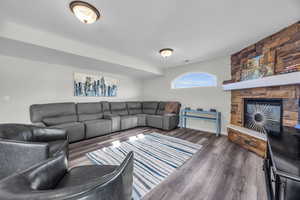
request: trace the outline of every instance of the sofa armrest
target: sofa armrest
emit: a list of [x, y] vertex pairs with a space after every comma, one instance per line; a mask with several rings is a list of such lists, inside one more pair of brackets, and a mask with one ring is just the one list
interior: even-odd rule
[[0, 139], [0, 158], [1, 162], [0, 169], [0, 179], [1, 179], [14, 173], [32, 166], [42, 161], [47, 159], [49, 156], [49, 147], [47, 143], [43, 143], [29, 142], [9, 140], [4, 140]]
[[121, 119], [119, 115], [113, 114], [105, 114], [104, 117], [104, 119], [108, 119], [112, 121], [112, 132], [120, 131], [121, 129]]
[[179, 115], [177, 114], [173, 114], [167, 113], [169, 114], [164, 114], [163, 117], [163, 129], [166, 130], [171, 130], [177, 127], [179, 122]]
[[37, 142], [48, 142], [58, 140], [68, 140], [68, 138], [67, 131], [62, 129], [52, 128], [48, 128], [37, 127], [33, 128], [33, 140]]
[[42, 122], [36, 122], [31, 124], [34, 126], [41, 127], [46, 127], [46, 125]]

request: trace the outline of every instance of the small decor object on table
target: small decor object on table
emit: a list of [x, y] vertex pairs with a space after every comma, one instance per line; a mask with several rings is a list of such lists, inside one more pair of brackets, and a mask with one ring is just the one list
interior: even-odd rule
[[213, 121], [216, 125], [216, 135], [219, 136], [221, 132], [221, 112], [219, 112], [215, 109], [212, 109], [215, 111], [205, 111], [196, 109], [196, 110], [188, 108], [189, 109], [185, 108], [186, 109], [181, 110], [180, 115], [180, 127], [182, 128], [186, 128], [187, 126], [187, 119], [191, 119], [191, 118], [195, 119], [199, 119]]

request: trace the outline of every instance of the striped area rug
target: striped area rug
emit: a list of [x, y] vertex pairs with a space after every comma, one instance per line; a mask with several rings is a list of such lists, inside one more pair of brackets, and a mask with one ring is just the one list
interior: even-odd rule
[[146, 134], [144, 138], [133, 141], [123, 141], [119, 147], [108, 147], [88, 153], [87, 156], [93, 163], [100, 165], [119, 165], [130, 151], [134, 151], [134, 166], [133, 189], [133, 200], [141, 200], [147, 193], [161, 182], [173, 172], [177, 168], [181, 166], [195, 153], [203, 147], [200, 145], [176, 138], [156, 133]]

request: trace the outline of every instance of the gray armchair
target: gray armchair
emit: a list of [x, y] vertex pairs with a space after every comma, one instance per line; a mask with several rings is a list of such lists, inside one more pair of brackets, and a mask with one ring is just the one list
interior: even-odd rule
[[9, 177], [0, 182], [0, 200], [22, 200], [26, 199], [35, 200], [114, 200], [131, 200], [132, 195], [133, 173], [133, 153], [130, 152], [120, 166], [110, 166], [112, 165], [100, 166], [95, 165], [76, 167], [68, 171], [66, 159], [64, 153], [58, 156], [50, 159], [38, 165], [20, 173]]
[[26, 169], [34, 165], [51, 157], [58, 155], [58, 153], [63, 152], [68, 156], [68, 137], [65, 130], [32, 126], [33, 125], [13, 124], [0, 124], [0, 180], [18, 171]]

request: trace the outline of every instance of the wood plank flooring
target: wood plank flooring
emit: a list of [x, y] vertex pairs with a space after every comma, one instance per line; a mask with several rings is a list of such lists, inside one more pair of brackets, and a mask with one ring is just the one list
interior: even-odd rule
[[70, 145], [70, 167], [92, 164], [85, 156], [86, 153], [103, 147], [111, 145], [111, 142], [117, 139], [121, 140], [126, 140], [130, 136], [141, 133], [148, 134], [146, 133], [156, 132], [186, 140], [195, 143], [204, 145], [205, 146], [188, 161], [176, 171], [144, 197], [143, 200], [267, 200], [266, 195], [264, 179], [262, 168], [263, 160], [256, 155], [230, 142], [225, 136], [217, 137], [212, 134], [189, 129], [178, 129], [168, 132], [151, 128], [137, 128], [129, 130], [115, 133], [106, 136], [100, 137], [76, 143]]

